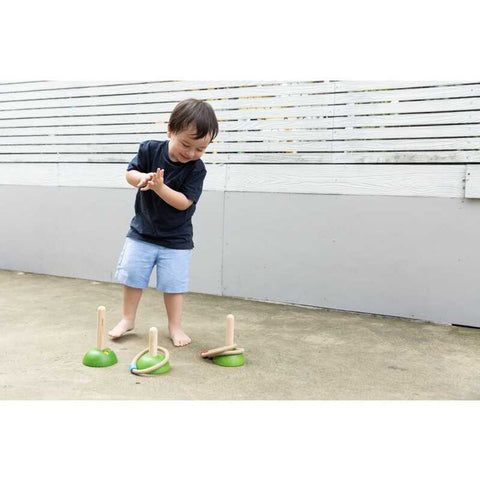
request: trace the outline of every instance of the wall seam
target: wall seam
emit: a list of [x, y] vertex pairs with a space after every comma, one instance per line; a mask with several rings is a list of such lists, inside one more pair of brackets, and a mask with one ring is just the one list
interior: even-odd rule
[[224, 164], [224, 170], [223, 197], [222, 225], [221, 253], [221, 260], [220, 283], [220, 291], [222, 296], [224, 296], [224, 263], [225, 241], [225, 234], [226, 204], [227, 184], [228, 168], [228, 164]]

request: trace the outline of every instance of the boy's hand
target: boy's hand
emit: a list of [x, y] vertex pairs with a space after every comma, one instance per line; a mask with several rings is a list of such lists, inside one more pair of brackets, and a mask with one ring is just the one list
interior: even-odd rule
[[151, 173], [144, 173], [143, 175], [142, 173], [142, 178], [137, 185], [137, 188], [141, 188], [146, 186], [148, 182], [152, 177], [155, 174]]
[[150, 178], [146, 179], [146, 183], [141, 190], [142, 191], [152, 190], [156, 191], [159, 187], [160, 189], [164, 184], [164, 170], [159, 168], [156, 169], [158, 170], [154, 173], [149, 173]]

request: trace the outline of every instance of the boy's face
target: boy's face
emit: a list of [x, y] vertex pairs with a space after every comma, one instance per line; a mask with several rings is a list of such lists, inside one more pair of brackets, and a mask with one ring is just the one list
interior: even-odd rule
[[184, 163], [197, 160], [202, 156], [211, 140], [211, 135], [207, 135], [206, 137], [199, 139], [195, 139], [196, 131], [195, 127], [189, 127], [189, 129], [174, 133], [170, 129], [170, 125], [167, 128], [167, 136], [170, 140], [168, 148], [169, 157], [173, 161]]

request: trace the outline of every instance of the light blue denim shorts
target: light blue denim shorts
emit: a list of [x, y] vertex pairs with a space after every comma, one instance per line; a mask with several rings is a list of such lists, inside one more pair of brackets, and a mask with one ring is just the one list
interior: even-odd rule
[[141, 241], [127, 237], [119, 259], [115, 277], [123, 284], [130, 287], [143, 289], [148, 287], [149, 282], [153, 268], [156, 266], [156, 289], [165, 293], [183, 293], [188, 291], [191, 250], [181, 250], [168, 248], [158, 245]]

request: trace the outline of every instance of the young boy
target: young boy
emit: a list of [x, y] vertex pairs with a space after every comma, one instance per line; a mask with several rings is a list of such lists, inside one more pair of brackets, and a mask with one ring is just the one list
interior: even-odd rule
[[128, 165], [126, 177], [129, 184], [138, 188], [135, 203], [135, 213], [117, 266], [116, 277], [123, 285], [123, 318], [108, 334], [113, 339], [117, 339], [134, 328], [136, 313], [143, 289], [147, 287], [153, 267], [157, 266], [157, 290], [162, 291], [168, 319], [169, 334], [174, 346], [184, 346], [192, 341], [182, 330], [181, 321], [183, 305], [183, 293], [188, 291], [189, 267], [193, 244], [192, 217], [201, 194], [206, 171], [204, 164], [200, 158], [218, 132], [218, 124], [214, 111], [208, 103], [193, 99], [188, 99], [179, 103], [171, 114], [167, 128], [168, 141], [146, 141], [141, 143], [137, 154]]

